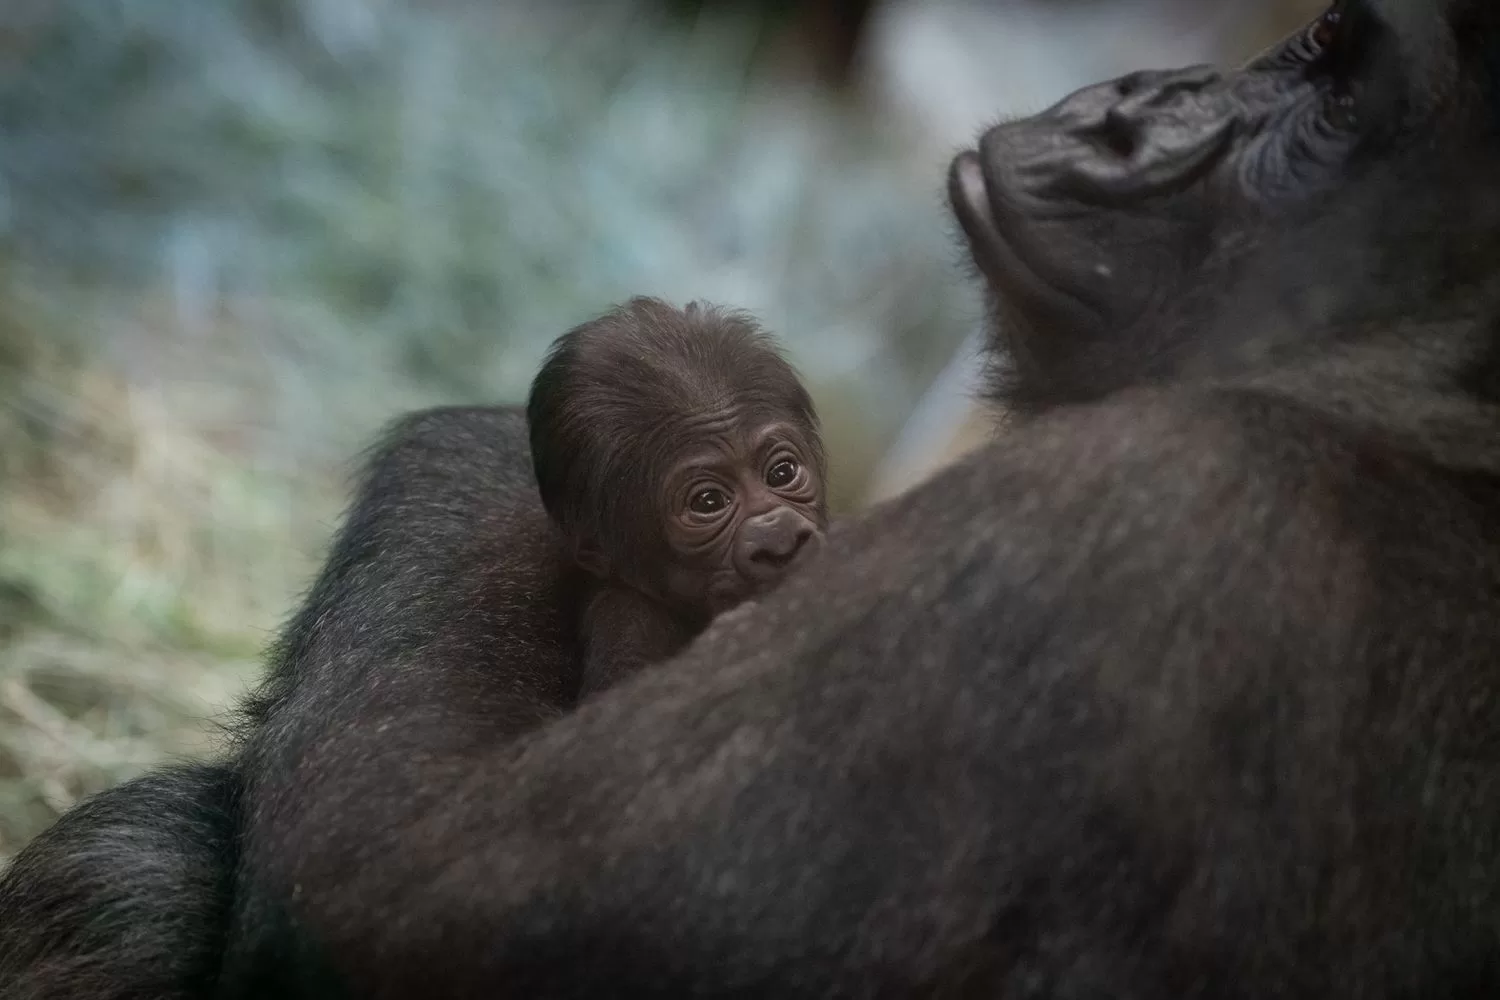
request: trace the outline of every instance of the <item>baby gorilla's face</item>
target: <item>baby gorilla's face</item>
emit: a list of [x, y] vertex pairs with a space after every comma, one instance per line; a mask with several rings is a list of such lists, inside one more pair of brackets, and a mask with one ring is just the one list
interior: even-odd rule
[[825, 484], [805, 435], [794, 422], [775, 419], [748, 420], [725, 418], [708, 420], [693, 428], [662, 484], [662, 539], [668, 553], [661, 585], [671, 599], [713, 616], [771, 588], [803, 557], [820, 546], [827, 519]]

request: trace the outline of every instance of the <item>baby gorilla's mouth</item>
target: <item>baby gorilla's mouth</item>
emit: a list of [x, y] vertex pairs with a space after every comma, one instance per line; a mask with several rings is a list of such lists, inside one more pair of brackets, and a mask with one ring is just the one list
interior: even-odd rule
[[821, 549], [826, 538], [823, 531], [812, 528], [799, 539], [795, 551], [757, 567], [757, 573], [747, 573], [739, 568], [718, 575], [707, 588], [706, 596], [713, 615], [721, 614], [743, 603], [763, 596], [779, 585], [791, 573]]
[[736, 574], [731, 578], [721, 578], [713, 582], [706, 590], [705, 599], [710, 616], [714, 617], [727, 612], [755, 597], [768, 588], [750, 585]]

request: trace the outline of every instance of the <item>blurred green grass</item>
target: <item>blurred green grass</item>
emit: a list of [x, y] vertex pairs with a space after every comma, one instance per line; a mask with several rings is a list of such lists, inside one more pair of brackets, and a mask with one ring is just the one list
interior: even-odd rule
[[76, 800], [170, 757], [211, 748], [222, 713], [258, 674], [260, 653], [314, 572], [344, 501], [352, 460], [382, 422], [401, 410], [445, 401], [520, 400], [546, 344], [565, 329], [633, 293], [716, 299], [753, 309], [783, 336], [825, 413], [839, 508], [857, 506], [869, 467], [974, 318], [941, 207], [941, 178], [914, 176], [877, 124], [820, 95], [764, 83], [750, 62], [766, 24], [729, 9], [683, 21], [625, 4], [588, 6], [582, 16], [536, 5], [382, 0], [19, 0], [0, 9], [0, 811], [0, 863]]
[[5, 361], [0, 373], [6, 404], [0, 408], [0, 766], [0, 856], [12, 852], [80, 797], [138, 773], [167, 755], [200, 753], [213, 746], [217, 715], [253, 679], [266, 637], [307, 574], [322, 533], [317, 523], [335, 513], [337, 491], [328, 484], [261, 469], [194, 433], [120, 376], [49, 333], [44, 319], [23, 315], [12, 293], [3, 331]]

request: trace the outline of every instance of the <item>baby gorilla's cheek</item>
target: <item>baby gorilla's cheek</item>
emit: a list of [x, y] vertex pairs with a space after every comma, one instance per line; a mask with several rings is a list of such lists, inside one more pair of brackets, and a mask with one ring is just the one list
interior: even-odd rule
[[717, 610], [714, 605], [723, 599], [722, 595], [725, 570], [723, 563], [712, 558], [698, 559], [687, 559], [679, 557], [665, 560], [659, 576], [663, 590], [672, 600], [689, 609], [710, 615]]

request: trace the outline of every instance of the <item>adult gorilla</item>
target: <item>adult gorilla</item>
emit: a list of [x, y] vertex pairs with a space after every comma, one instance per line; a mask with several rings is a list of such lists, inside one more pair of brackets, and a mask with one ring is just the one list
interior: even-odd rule
[[1500, 711], [1493, 645], [1500, 619], [1500, 16], [1490, 0], [1350, 1], [1240, 73], [1142, 73], [1076, 94], [1041, 116], [997, 128], [954, 164], [951, 196], [983, 276], [1002, 301], [1014, 367], [998, 387], [1025, 413], [1012, 434], [913, 492], [833, 531], [821, 556], [764, 602], [713, 627], [683, 655], [508, 745], [487, 732], [482, 668], [498, 653], [409, 625], [438, 611], [464, 637], [490, 599], [427, 568], [435, 598], [358, 608], [359, 586], [390, 579], [384, 545], [403, 546], [396, 503], [376, 535], [351, 522], [340, 545], [360, 558], [326, 575], [285, 648], [244, 751], [236, 911], [222, 986], [227, 995], [524, 996], [658, 995], [1399, 997], [1488, 995], [1500, 974]]
[[[287, 663], [252, 753], [242, 881], [254, 918], [238, 925], [230, 977], [315, 966], [360, 996], [618, 995], [1459, 996], [1490, 990], [1500, 969], [1500, 684], [1493, 644], [1500, 629], [1500, 312], [1500, 9], [1487, 0], [1349, 2], [1239, 73], [1141, 73], [1073, 95], [1042, 116], [997, 128], [953, 166], [952, 195], [983, 275], [1004, 302], [1017, 366], [1009, 391], [1032, 414], [1012, 434], [926, 486], [832, 533], [826, 554], [752, 612], [713, 628], [684, 655], [513, 746], [486, 746], [482, 715], [422, 694], [448, 690], [419, 654], [353, 670], [333, 651]], [[373, 711], [396, 685], [415, 701], [401, 711]]]

